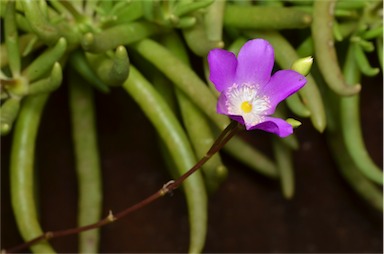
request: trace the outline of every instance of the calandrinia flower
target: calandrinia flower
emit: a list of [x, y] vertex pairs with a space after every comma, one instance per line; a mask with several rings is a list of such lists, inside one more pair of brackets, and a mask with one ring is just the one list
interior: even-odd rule
[[245, 125], [247, 130], [258, 129], [277, 134], [281, 137], [285, 137], [292, 134], [293, 130], [292, 126], [284, 120], [270, 116], [275, 112], [276, 107], [280, 102], [299, 90], [306, 82], [306, 78], [302, 75], [292, 70], [282, 70], [278, 71], [271, 76], [272, 69], [274, 64], [274, 52], [272, 47], [266, 40], [260, 39], [255, 39], [249, 41], [243, 45], [237, 57], [231, 52], [220, 49], [214, 49], [209, 52], [208, 60], [210, 71], [210, 79], [214, 84], [217, 90], [221, 93], [218, 100], [217, 109], [218, 113], [227, 115], [231, 118]]

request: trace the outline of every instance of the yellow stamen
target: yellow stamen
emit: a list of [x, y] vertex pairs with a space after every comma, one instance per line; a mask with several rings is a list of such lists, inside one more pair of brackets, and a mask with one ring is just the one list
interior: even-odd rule
[[242, 108], [243, 112], [248, 113], [252, 111], [252, 103], [251, 105], [248, 101], [244, 101], [241, 105], [241, 110]]

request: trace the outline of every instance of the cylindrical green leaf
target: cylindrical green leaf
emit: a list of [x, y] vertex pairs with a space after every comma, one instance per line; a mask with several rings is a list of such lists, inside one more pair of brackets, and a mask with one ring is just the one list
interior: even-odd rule
[[183, 29], [183, 34], [185, 39], [188, 46], [196, 55], [200, 56], [205, 57], [211, 49], [216, 48], [224, 48], [224, 43], [220, 40], [216, 41], [212, 41], [208, 39], [208, 32], [205, 27], [204, 21], [202, 15], [196, 15], [196, 22], [193, 26]]
[[194, 103], [222, 130], [228, 125], [229, 121], [227, 117], [217, 114], [216, 107], [217, 100], [216, 98], [204, 82], [198, 77], [196, 73], [192, 70], [167, 49], [154, 41], [149, 39], [145, 39], [133, 45], [132, 45], [142, 56], [153, 64], [162, 72], [182, 91], [190, 98], [193, 103]]
[[38, 36], [41, 40], [45, 42], [46, 44], [51, 45], [55, 44], [59, 38], [59, 33], [55, 26], [51, 25], [48, 21], [46, 16], [39, 3], [41, 1], [31, 0], [22, 0], [21, 2], [26, 17], [29, 22], [32, 29]]
[[102, 92], [106, 93], [109, 92], [110, 88], [100, 79], [99, 79], [97, 75], [93, 70], [87, 60], [83, 51], [79, 49], [71, 53], [69, 60], [73, 68], [87, 81], [97, 89]]
[[[349, 153], [352, 160], [356, 165], [356, 168], [360, 170], [363, 175], [369, 179], [379, 184], [383, 185], [383, 172], [372, 160], [365, 146], [361, 126], [361, 124], [359, 103], [360, 99], [358, 94], [353, 96], [344, 98], [340, 98], [340, 114], [342, 134], [346, 149]], [[360, 75], [356, 61], [354, 60], [353, 51], [353, 45], [351, 45], [348, 51], [343, 71], [347, 82], [352, 84], [359, 81]]]
[[[180, 110], [185, 128], [195, 152], [197, 158], [202, 158], [208, 151], [214, 142], [215, 140], [209, 123], [206, 117], [195, 104], [194, 104], [176, 87], [176, 97], [180, 107]], [[224, 180], [227, 175], [227, 170], [222, 162], [219, 154], [216, 154], [211, 157], [209, 161], [205, 163], [202, 169], [208, 189], [211, 192], [217, 189], [220, 183]], [[181, 60], [186, 64], [190, 65], [187, 51], [178, 35], [174, 33], [166, 36], [163, 40], [164, 45], [172, 51]]]
[[272, 142], [273, 142], [273, 149], [275, 157], [277, 162], [277, 166], [279, 173], [280, 183], [283, 195], [287, 199], [291, 199], [294, 194], [294, 180], [293, 163], [292, 152], [289, 147], [288, 147], [282, 142], [275, 137]]
[[62, 71], [61, 66], [57, 61], [53, 66], [52, 70], [50, 74], [47, 78], [42, 79], [30, 84], [29, 89], [29, 95], [35, 95], [41, 93], [46, 93], [51, 92], [55, 90], [61, 85], [62, 81]]
[[311, 15], [303, 11], [293, 8], [285, 7], [263, 6], [245, 6], [241, 5], [227, 4], [225, 9], [224, 18], [224, 25], [241, 29], [285, 29], [304, 28], [310, 26], [312, 19]]
[[[72, 69], [69, 82], [69, 99], [72, 121], [72, 135], [75, 154], [76, 170], [78, 178], [79, 193], [78, 206], [78, 226], [82, 226], [94, 223], [100, 220], [102, 205], [101, 168], [97, 140], [97, 131], [95, 126], [96, 122], [95, 117], [95, 109], [92, 88], [76, 75]], [[97, 253], [99, 242], [99, 228], [79, 234], [79, 253]]]
[[124, 46], [118, 46], [112, 57], [110, 57], [105, 54], [95, 54], [87, 53], [86, 56], [90, 64], [98, 75], [99, 78], [106, 84], [110, 86], [120, 86], [128, 78], [130, 61], [129, 62], [128, 54]]
[[[35, 144], [41, 117], [44, 106], [48, 98], [47, 94], [36, 96], [28, 96], [23, 102], [15, 128], [11, 154], [10, 174], [11, 178], [11, 197], [12, 205], [17, 225], [24, 240], [28, 241], [43, 234], [43, 232], [39, 223], [37, 213], [35, 201], [35, 182], [34, 177], [35, 173], [34, 168]], [[30, 247], [34, 253], [55, 253], [51, 246], [46, 241], [42, 241]]]
[[[147, 80], [132, 66], [130, 76], [123, 86], [132, 97], [139, 105], [148, 118], [155, 127], [172, 156], [176, 165], [180, 175], [184, 173], [196, 163], [193, 151], [185, 134], [180, 124], [164, 100]], [[196, 172], [184, 182], [183, 186], [186, 194], [187, 202], [189, 208], [190, 228], [190, 253], [200, 253], [204, 245], [207, 227], [207, 199], [204, 184], [200, 172]]]
[[244, 141], [238, 137], [233, 137], [225, 146], [223, 150], [252, 169], [259, 173], [271, 178], [278, 178], [278, 172], [275, 163], [263, 154], [255, 149], [249, 144]]
[[20, 75], [21, 61], [19, 49], [18, 31], [17, 30], [16, 18], [15, 1], [8, 1], [6, 8], [6, 11], [4, 19], [4, 26], [5, 42], [7, 50], [8, 56], [9, 66], [13, 77], [17, 77]]
[[331, 0], [327, 1], [314, 1], [314, 10], [313, 21], [311, 29], [312, 33], [315, 51], [315, 58], [318, 65], [319, 69], [330, 88], [339, 95], [348, 96], [358, 93], [361, 89], [360, 83], [353, 86], [347, 85], [343, 77], [342, 72], [338, 63], [336, 51], [334, 45], [332, 27], [334, 20], [333, 12], [336, 0]]
[[54, 47], [48, 49], [37, 57], [23, 72], [23, 76], [24, 76], [31, 82], [37, 80], [50, 70], [55, 63], [56, 62], [60, 61], [61, 58], [64, 54], [67, 48], [67, 44], [66, 39], [62, 37], [58, 41]]
[[101, 53], [115, 48], [121, 45], [126, 45], [140, 40], [160, 32], [162, 31], [161, 27], [149, 22], [133, 22], [131, 23], [123, 24], [112, 27], [105, 30], [99, 33], [95, 34], [88, 33], [84, 37], [82, 41], [82, 46], [84, 50], [95, 53]]

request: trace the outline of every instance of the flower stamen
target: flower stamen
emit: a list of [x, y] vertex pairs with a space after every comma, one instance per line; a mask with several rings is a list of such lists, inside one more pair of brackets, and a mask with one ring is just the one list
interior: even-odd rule
[[266, 111], [270, 108], [270, 104], [268, 96], [258, 94], [258, 86], [249, 84], [233, 84], [226, 92], [227, 99], [226, 104], [228, 113], [232, 115], [240, 116], [243, 118], [245, 126], [254, 126], [263, 121], [266, 114]]
[[248, 113], [252, 111], [252, 104], [248, 102], [250, 101], [245, 101], [241, 104], [241, 108], [244, 113]]

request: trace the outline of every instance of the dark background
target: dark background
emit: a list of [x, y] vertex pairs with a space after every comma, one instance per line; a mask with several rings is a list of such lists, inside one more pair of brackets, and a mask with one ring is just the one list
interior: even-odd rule
[[[267, 179], [224, 154], [223, 159], [229, 170], [228, 178], [216, 193], [209, 197], [209, 223], [205, 252], [372, 252], [383, 253], [382, 215], [365, 204], [341, 177], [328, 149], [324, 135], [317, 133], [306, 119], [296, 133], [302, 146], [295, 154], [296, 194], [290, 202], [283, 198], [277, 182]], [[104, 216], [111, 210], [117, 212], [131, 205], [155, 191], [170, 179], [156, 144], [157, 137], [154, 129], [136, 105], [122, 89], [115, 88], [109, 95], [96, 94], [98, 132], [103, 174]], [[59, 230], [76, 226], [77, 190], [67, 100], [67, 88], [63, 86], [51, 96], [44, 113], [37, 143], [37, 171], [39, 183], [41, 224], [44, 230]], [[177, 190], [172, 197], [168, 196], [141, 210], [101, 229], [101, 252], [186, 252], [188, 248], [189, 230], [187, 212], [182, 191]], [[373, 81], [368, 79], [363, 82], [362, 99], [362, 118], [366, 145], [375, 162], [382, 168], [383, 162], [383, 90], [381, 80]], [[6, 248], [19, 244], [23, 241], [18, 234], [10, 206], [9, 189], [9, 165], [11, 134], [1, 139], [1, 247]], [[52, 244], [58, 252], [77, 252], [77, 235], [52, 240]], [[242, 135], [266, 153], [270, 153], [269, 134], [252, 132]]]

